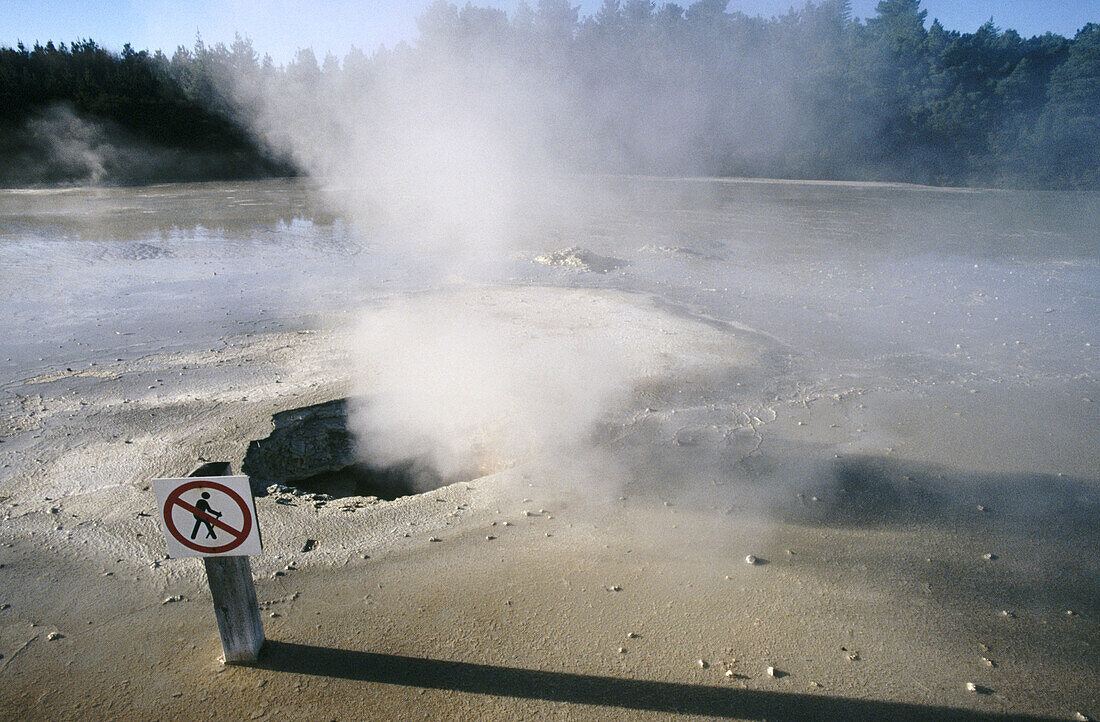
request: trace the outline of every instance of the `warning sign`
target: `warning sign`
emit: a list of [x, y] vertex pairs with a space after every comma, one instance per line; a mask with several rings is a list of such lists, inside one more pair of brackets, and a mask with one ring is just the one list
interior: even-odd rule
[[251, 490], [247, 476], [220, 476], [212, 478], [155, 479], [153, 485], [158, 503], [160, 522], [168, 543], [169, 556], [174, 558], [197, 556], [236, 556], [260, 554], [262, 550]]

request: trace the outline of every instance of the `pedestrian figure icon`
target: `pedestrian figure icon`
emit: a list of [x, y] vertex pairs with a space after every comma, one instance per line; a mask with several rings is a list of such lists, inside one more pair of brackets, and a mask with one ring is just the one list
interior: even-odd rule
[[216, 517], [220, 518], [223, 514], [211, 508], [208, 499], [211, 497], [209, 492], [204, 491], [201, 495], [201, 499], [195, 504], [196, 511], [193, 515], [195, 519], [195, 524], [191, 533], [190, 538], [194, 540], [199, 530], [201, 525], [205, 524], [207, 528], [207, 533], [205, 538], [217, 539], [213, 524], [208, 518], [204, 518], [199, 512]]

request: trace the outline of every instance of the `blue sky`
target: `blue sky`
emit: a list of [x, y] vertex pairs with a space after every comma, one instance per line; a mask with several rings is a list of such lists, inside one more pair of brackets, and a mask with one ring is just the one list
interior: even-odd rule
[[[353, 45], [370, 52], [382, 44], [389, 46], [416, 36], [415, 19], [430, 0], [0, 0], [0, 45], [14, 46], [19, 40], [30, 46], [37, 41], [68, 41], [88, 37], [115, 51], [128, 41], [137, 49], [161, 49], [170, 54], [179, 45], [192, 46], [197, 30], [208, 44], [232, 41], [235, 31], [252, 38], [257, 51], [269, 53], [278, 64], [290, 59], [299, 47], [312, 47], [320, 57], [329, 51], [341, 58]], [[970, 32], [992, 17], [998, 27], [1013, 28], [1028, 36], [1050, 31], [1070, 37], [1087, 22], [1100, 22], [1100, 0], [923, 0], [922, 7], [928, 11], [929, 21], [938, 17], [947, 28]], [[752, 15], [771, 16], [804, 4], [805, 0], [730, 0], [729, 9]], [[853, 0], [855, 15], [864, 18], [873, 16], [877, 0]], [[473, 0], [474, 5], [496, 7], [511, 11], [520, 0]], [[574, 0], [584, 14], [592, 14], [602, 0]], [[688, 6], [693, 0], [679, 0], [679, 5]]]

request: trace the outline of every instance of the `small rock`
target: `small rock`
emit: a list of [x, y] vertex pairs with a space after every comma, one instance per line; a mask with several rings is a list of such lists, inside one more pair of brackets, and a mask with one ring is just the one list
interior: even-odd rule
[[509, 521], [506, 521], [502, 522], [502, 525], [508, 527], [506, 526], [511, 526], [511, 522]]
[[966, 690], [973, 693], [978, 694], [989, 694], [991, 690], [973, 682], [967, 682], [965, 686]]
[[47, 640], [52, 641], [59, 639], [63, 639], [65, 635], [58, 632], [50, 632], [47, 636]]
[[728, 678], [733, 678], [735, 674], [733, 670], [731, 669], [727, 669], [724, 674]]
[[631, 639], [638, 638], [638, 634], [632, 631], [627, 633], [627, 638]]
[[697, 662], [698, 667], [702, 669], [705, 669], [709, 667], [709, 665], [707, 661], [702, 659], [698, 659]]
[[847, 655], [848, 661], [860, 661], [862, 656], [857, 652], [852, 652]]
[[313, 551], [317, 546], [317, 540], [311, 539], [307, 539], [302, 548], [302, 553], [307, 553]]
[[985, 512], [987, 508], [983, 505], [981, 505], [980, 504], [976, 506], [977, 511], [981, 512]]
[[623, 647], [619, 647], [618, 649], [618, 653], [621, 654], [625, 654], [627, 650]]
[[488, 535], [484, 538], [488, 541], [491, 541], [495, 539], [496, 539], [496, 537], [492, 535]]
[[528, 510], [524, 510], [522, 513], [523, 516], [528, 517], [533, 516], [532, 512]]
[[769, 666], [766, 670], [767, 674], [771, 677], [776, 678], [783, 676], [782, 672], [773, 666]]
[[987, 553], [983, 555], [983, 558], [987, 560], [994, 560], [998, 559], [998, 555], [997, 555], [993, 553]]
[[183, 601], [184, 597], [181, 595], [173, 595], [167, 597], [163, 599], [162, 604], [163, 605], [176, 602]]
[[996, 666], [995, 662], [990, 659], [985, 657], [980, 657], [981, 661], [987, 666], [991, 668], [995, 668]]
[[622, 591], [622, 587], [618, 585], [612, 585], [605, 587], [607, 591], [613, 592], [617, 592]]
[[821, 688], [822, 686], [821, 684], [816, 682], [817, 681], [810, 681], [809, 686], [815, 688]]
[[1065, 610], [1065, 615], [1071, 617], [1077, 616], [1077, 612], [1073, 610]]
[[758, 561], [757, 557], [751, 554], [750, 554], [745, 557], [745, 562], [749, 565], [756, 565]]
[[1015, 612], [1008, 610], [1002, 610], [1002, 616], [1006, 617], [1007, 618], [1014, 618], [1017, 616]]
[[277, 618], [281, 616], [278, 612], [273, 611], [269, 613], [269, 617], [272, 618]]
[[431, 542], [441, 542], [441, 539], [437, 537], [431, 536], [428, 541]]
[[1083, 713], [1079, 711], [1075, 713], [1073, 720], [1077, 720], [1080, 722], [1091, 722], [1091, 718]]

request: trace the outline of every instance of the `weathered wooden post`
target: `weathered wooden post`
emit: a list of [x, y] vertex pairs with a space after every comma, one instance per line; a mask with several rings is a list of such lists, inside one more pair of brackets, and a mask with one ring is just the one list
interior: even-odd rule
[[250, 664], [256, 662], [264, 640], [264, 633], [248, 554], [261, 554], [262, 548], [248, 477], [230, 475], [229, 462], [212, 462], [199, 467], [186, 479], [154, 479], [160, 510], [160, 519], [168, 544], [170, 557], [201, 556], [204, 561], [226, 664]]

